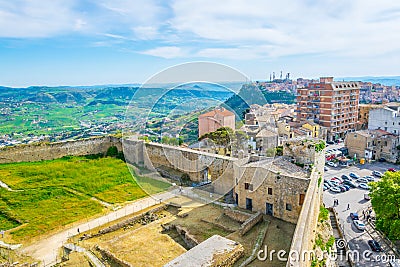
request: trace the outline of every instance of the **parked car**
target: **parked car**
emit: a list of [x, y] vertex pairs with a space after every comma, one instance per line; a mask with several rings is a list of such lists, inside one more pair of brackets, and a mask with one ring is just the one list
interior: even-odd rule
[[364, 176], [363, 178], [368, 180], [369, 181], [374, 181], [375, 180], [374, 177], [367, 175], [368, 176]]
[[346, 192], [347, 190], [344, 186], [340, 185], [337, 187], [340, 188], [341, 192]]
[[342, 187], [346, 188], [346, 191], [349, 191], [351, 187], [347, 185], [343, 184], [340, 186], [344, 186]]
[[329, 187], [324, 183], [323, 187], [323, 191], [325, 191], [330, 188], [331, 187]]
[[359, 188], [367, 190], [369, 190], [369, 186], [365, 183], [360, 183], [359, 186]]
[[333, 177], [332, 179], [331, 177], [331, 181], [335, 181], [341, 184], [343, 181], [342, 179], [341, 181], [341, 179], [337, 177]]
[[359, 179], [361, 177], [357, 174], [352, 172], [350, 173], [349, 174], [350, 177], [355, 179]]
[[364, 195], [364, 199], [368, 201], [371, 199], [368, 193], [365, 193]]
[[351, 188], [355, 188], [358, 186], [351, 181], [346, 180], [342, 183], [345, 185], [347, 185], [351, 187]]
[[389, 168], [388, 171], [392, 172], [396, 172], [396, 169], [392, 168]]
[[382, 252], [383, 250], [379, 243], [377, 241], [373, 240], [369, 240], [368, 243], [368, 244], [373, 251], [378, 252]]
[[379, 177], [382, 177], [384, 175], [380, 172], [375, 170], [373, 172], [372, 170], [372, 175]]
[[325, 166], [324, 167], [324, 171], [329, 171], [329, 168]]
[[386, 162], [386, 159], [385, 158], [381, 158], [377, 161], [382, 162]]
[[333, 184], [329, 181], [325, 180], [324, 182], [324, 186], [325, 185], [329, 188], [333, 186]]
[[339, 193], [341, 192], [341, 189], [337, 187], [331, 187], [330, 189], [332, 192]]
[[338, 165], [338, 164], [331, 161], [328, 161], [327, 164], [328, 165], [332, 167], [337, 167]]
[[334, 187], [338, 187], [342, 184], [337, 181], [333, 180], [332, 179], [331, 183], [333, 186]]
[[364, 178], [358, 178], [356, 181], [359, 183], [368, 183], [368, 180]]
[[351, 212], [353, 213], [350, 213], [350, 216], [352, 220], [359, 220], [359, 218], [358, 214], [354, 212], [355, 213]]
[[352, 179], [348, 176], [344, 174], [340, 177], [344, 180], [352, 181], [350, 180]]
[[358, 220], [353, 220], [353, 222], [355, 226], [358, 230], [364, 231], [365, 229], [365, 225], [362, 221]]
[[347, 176], [346, 175], [342, 175], [342, 177], [341, 177], [343, 181], [352, 181], [352, 179], [351, 179]]
[[336, 143], [332, 141], [327, 141], [326, 143], [332, 145]]

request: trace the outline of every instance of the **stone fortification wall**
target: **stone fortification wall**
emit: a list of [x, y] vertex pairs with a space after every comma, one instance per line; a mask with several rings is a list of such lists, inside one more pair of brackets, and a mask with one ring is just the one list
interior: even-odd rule
[[123, 149], [119, 138], [108, 136], [104, 137], [100, 137], [71, 141], [48, 143], [38, 143], [8, 147], [4, 147], [0, 149], [0, 163], [28, 162], [57, 159], [69, 155], [77, 156], [95, 154], [105, 154], [110, 146], [116, 146], [120, 152]]
[[128, 162], [140, 165], [152, 170], [156, 170], [160, 168], [170, 168], [189, 175], [190, 181], [199, 182], [211, 181], [214, 192], [227, 192], [235, 186], [234, 175], [234, 171], [237, 167], [238, 159], [204, 152], [201, 152], [185, 148], [156, 143], [147, 143], [140, 140], [124, 140], [123, 144], [125, 157]]
[[[311, 266], [311, 262], [308, 257], [309, 257], [309, 252], [313, 250], [313, 240], [315, 240], [319, 212], [322, 201], [322, 195], [323, 193], [321, 184], [322, 184], [321, 174], [314, 168], [312, 173], [309, 187], [307, 191], [302, 209], [298, 219], [297, 224], [293, 238], [290, 251], [294, 251], [298, 253], [299, 257], [298, 259], [289, 259], [286, 266], [289, 267], [306, 267]], [[306, 255], [305, 259], [302, 255]]]

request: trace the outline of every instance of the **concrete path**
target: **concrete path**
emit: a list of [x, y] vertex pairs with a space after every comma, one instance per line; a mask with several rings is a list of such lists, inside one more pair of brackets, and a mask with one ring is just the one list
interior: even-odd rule
[[78, 234], [78, 228], [80, 232], [88, 231], [94, 228], [108, 223], [133, 213], [147, 208], [169, 199], [177, 195], [177, 190], [161, 193], [153, 196], [138, 200], [133, 203], [127, 205], [118, 210], [103, 216], [81, 224], [53, 235], [45, 239], [43, 239], [29, 246], [22, 249], [21, 252], [29, 255], [42, 262], [41, 266], [52, 266], [59, 262], [60, 258], [58, 255], [58, 250], [66, 243], [69, 238]]

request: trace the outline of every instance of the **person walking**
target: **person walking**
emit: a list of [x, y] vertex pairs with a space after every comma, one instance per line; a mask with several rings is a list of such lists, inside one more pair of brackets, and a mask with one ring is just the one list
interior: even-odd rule
[[348, 210], [350, 210], [350, 204], [348, 202], [347, 209]]

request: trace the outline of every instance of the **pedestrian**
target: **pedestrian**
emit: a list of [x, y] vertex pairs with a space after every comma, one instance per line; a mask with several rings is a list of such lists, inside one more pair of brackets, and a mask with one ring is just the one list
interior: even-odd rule
[[77, 230], [78, 234], [80, 234], [80, 231], [78, 227]]
[[339, 201], [340, 200], [336, 199], [336, 205], [339, 205]]
[[348, 210], [350, 210], [350, 204], [348, 202], [347, 209]]
[[363, 209], [362, 213], [364, 218], [367, 217], [365, 215], [365, 211]]

